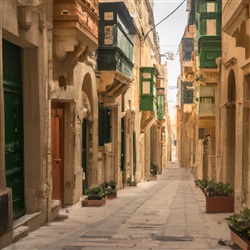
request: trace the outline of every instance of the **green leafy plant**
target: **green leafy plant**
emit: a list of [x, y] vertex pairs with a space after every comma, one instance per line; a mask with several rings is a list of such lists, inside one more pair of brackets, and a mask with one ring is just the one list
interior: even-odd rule
[[105, 193], [102, 187], [97, 185], [94, 185], [92, 186], [88, 189], [85, 190], [85, 194], [87, 195], [94, 196], [105, 196]]
[[111, 180], [109, 181], [109, 185], [112, 189], [116, 190], [117, 183], [113, 180]]
[[212, 180], [211, 181], [205, 180], [196, 180], [196, 183], [203, 187], [204, 188], [206, 192], [209, 197], [224, 196], [233, 196], [234, 192], [233, 189], [229, 183], [217, 182], [216, 182]]
[[153, 175], [157, 175], [158, 166], [154, 164], [151, 164], [150, 169], [150, 173]]
[[238, 213], [236, 213], [224, 219], [228, 220], [227, 221], [230, 228], [237, 233], [242, 237], [250, 241], [250, 209], [246, 208], [244, 209]]
[[207, 188], [208, 180], [195, 180], [195, 183], [200, 185], [204, 188]]
[[207, 190], [208, 194], [210, 197], [221, 196], [233, 196], [233, 190], [230, 184], [228, 183], [218, 182], [210, 181], [207, 186]]
[[105, 181], [99, 186], [101, 186], [103, 190], [106, 194], [114, 193], [118, 190], [116, 189], [117, 183], [113, 180], [109, 180], [111, 181]]

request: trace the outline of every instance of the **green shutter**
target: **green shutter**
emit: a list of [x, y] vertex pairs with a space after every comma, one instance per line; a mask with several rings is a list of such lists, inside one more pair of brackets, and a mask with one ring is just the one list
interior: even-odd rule
[[121, 129], [122, 127], [121, 132], [121, 170], [124, 171], [125, 171], [126, 159], [126, 120], [124, 116], [122, 119], [121, 117]]
[[135, 175], [136, 169], [137, 171], [136, 160], [136, 133], [137, 132], [133, 131], [133, 171]]
[[98, 123], [99, 129], [98, 133], [99, 131], [99, 146], [104, 146], [104, 142], [103, 133], [104, 135], [103, 128], [104, 130], [103, 125], [103, 107], [100, 103], [99, 105], [99, 114], [98, 119], [99, 117]]
[[111, 109], [107, 107], [103, 107], [102, 105], [99, 105], [99, 146], [103, 146], [105, 142], [106, 143], [110, 143], [111, 141]]
[[110, 143], [111, 141], [111, 109], [109, 108], [104, 108], [104, 132], [103, 130], [104, 134], [104, 143]]
[[86, 177], [82, 184], [82, 194], [84, 194], [84, 189], [88, 187], [87, 179], [88, 181], [87, 175], [88, 177], [87, 170], [87, 119], [85, 118], [82, 123], [82, 164], [83, 172], [84, 172]]

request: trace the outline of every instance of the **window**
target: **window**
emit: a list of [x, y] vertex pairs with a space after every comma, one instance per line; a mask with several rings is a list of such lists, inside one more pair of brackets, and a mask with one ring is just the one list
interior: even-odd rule
[[216, 35], [216, 19], [208, 19], [207, 21], [206, 19], [207, 34], [208, 35], [212, 35], [210, 36], [215, 35]]
[[215, 3], [210, 3], [212, 2], [208, 3], [207, 4], [207, 12], [215, 12]]
[[200, 100], [201, 104], [213, 104], [214, 102], [214, 97], [201, 97]]
[[107, 45], [113, 45], [114, 38], [113, 33], [113, 26], [105, 26], [104, 29], [104, 44]]
[[143, 83], [142, 87], [143, 85], [142, 94], [150, 94], [150, 88], [151, 82], [143, 82]]
[[200, 90], [200, 99], [199, 112], [201, 115], [210, 114], [210, 115], [215, 113], [215, 103], [214, 88], [209, 86], [203, 87], [201, 85]]

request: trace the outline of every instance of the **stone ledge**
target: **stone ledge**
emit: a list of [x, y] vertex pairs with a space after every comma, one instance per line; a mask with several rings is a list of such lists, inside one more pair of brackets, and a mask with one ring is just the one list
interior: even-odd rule
[[[13, 229], [15, 229], [21, 226], [25, 226], [24, 225], [29, 227], [30, 228], [33, 221], [37, 220], [38, 218], [41, 214], [41, 212], [36, 212], [38, 213], [26, 214], [13, 222]], [[32, 231], [31, 229], [30, 231]]]

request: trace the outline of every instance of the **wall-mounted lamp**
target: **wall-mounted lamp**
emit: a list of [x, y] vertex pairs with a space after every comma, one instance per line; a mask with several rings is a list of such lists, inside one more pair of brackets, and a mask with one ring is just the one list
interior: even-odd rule
[[166, 57], [167, 60], [174, 60], [175, 58], [174, 53], [171, 51], [167, 52], [163, 53], [165, 54], [160, 54], [161, 57]]

